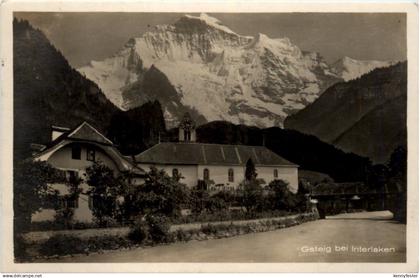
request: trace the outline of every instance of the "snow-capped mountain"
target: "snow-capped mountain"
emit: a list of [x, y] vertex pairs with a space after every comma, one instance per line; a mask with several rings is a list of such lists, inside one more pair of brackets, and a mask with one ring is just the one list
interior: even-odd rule
[[398, 62], [394, 61], [387, 61], [365, 60], [356, 60], [349, 57], [345, 57], [335, 62], [332, 66], [332, 71], [338, 76], [347, 81], [355, 79], [371, 71], [376, 68], [388, 67]]
[[110, 100], [120, 108], [126, 110], [140, 105], [146, 101], [157, 99], [161, 102], [168, 126], [174, 126], [186, 110], [193, 114], [200, 122], [221, 120], [263, 127], [283, 125], [283, 121], [287, 116], [313, 102], [327, 87], [342, 80], [322, 58], [319, 54], [312, 52], [303, 52], [287, 38], [271, 38], [261, 33], [253, 37], [239, 35], [224, 25], [218, 20], [205, 14], [198, 16], [185, 15], [171, 25], [157, 25], [140, 37], [130, 39], [122, 49], [113, 56], [102, 61], [93, 61], [88, 65], [79, 69], [86, 77], [96, 82]]

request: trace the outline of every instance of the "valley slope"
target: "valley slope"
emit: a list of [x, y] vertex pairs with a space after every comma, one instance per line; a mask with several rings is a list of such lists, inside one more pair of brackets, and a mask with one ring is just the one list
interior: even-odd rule
[[335, 84], [324, 92], [315, 102], [304, 109], [286, 119], [285, 126], [305, 133], [314, 135], [326, 142], [332, 143], [341, 149], [369, 157], [376, 162], [384, 162], [398, 145], [406, 145], [406, 114], [407, 82], [407, 63], [403, 62], [390, 67], [377, 69], [355, 80]]

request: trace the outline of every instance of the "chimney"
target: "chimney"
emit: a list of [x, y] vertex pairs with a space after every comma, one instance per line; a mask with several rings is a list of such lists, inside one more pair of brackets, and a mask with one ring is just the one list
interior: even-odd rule
[[52, 133], [51, 134], [51, 141], [53, 141], [63, 134], [69, 131], [70, 131], [70, 129], [65, 127], [55, 126], [51, 126]]

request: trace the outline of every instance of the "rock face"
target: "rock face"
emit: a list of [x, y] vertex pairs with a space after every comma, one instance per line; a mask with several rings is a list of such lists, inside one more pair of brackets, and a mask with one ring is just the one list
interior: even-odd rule
[[406, 144], [407, 130], [406, 122], [407, 108], [407, 63], [403, 62], [386, 68], [376, 69], [360, 78], [347, 82], [338, 83], [328, 89], [313, 103], [297, 113], [287, 118], [285, 122], [285, 127], [316, 136], [322, 140], [331, 143], [345, 151], [352, 152], [371, 158], [375, 162], [385, 162], [391, 153], [397, 146]]
[[272, 39], [262, 33], [253, 37], [238, 35], [216, 19], [205, 14], [196, 17], [187, 15], [182, 17], [172, 25], [159, 25], [137, 38], [130, 39], [122, 49], [113, 56], [102, 61], [94, 61], [78, 70], [98, 85], [109, 99], [117, 106], [125, 110], [138, 106], [148, 100], [159, 100], [164, 110], [166, 121], [169, 127], [174, 126], [187, 110], [198, 118], [198, 123], [216, 120], [225, 120], [230, 122], [264, 127], [273, 126], [282, 126], [284, 120], [288, 115], [301, 109], [318, 98], [319, 94], [331, 85], [342, 80], [323, 59], [319, 54], [311, 52], [303, 52], [287, 38]]

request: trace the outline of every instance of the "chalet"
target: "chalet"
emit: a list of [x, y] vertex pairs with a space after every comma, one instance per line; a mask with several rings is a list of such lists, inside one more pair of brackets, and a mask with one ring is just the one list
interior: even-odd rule
[[209, 189], [226, 189], [231, 190], [237, 187], [244, 180], [245, 168], [248, 159], [252, 159], [256, 167], [259, 179], [266, 184], [277, 179], [281, 179], [288, 182], [291, 190], [297, 193], [298, 183], [298, 165], [291, 163], [263, 146], [229, 145], [196, 143], [196, 135], [195, 124], [187, 114], [180, 124], [178, 130], [179, 142], [166, 142], [157, 144], [145, 151], [135, 156], [133, 161], [141, 168], [146, 169], [152, 166], [163, 170], [170, 175], [181, 174], [183, 178], [181, 181], [189, 187], [193, 187], [206, 180], [205, 186], [209, 185]]
[[[46, 161], [54, 167], [64, 171], [69, 179], [78, 177], [83, 178], [86, 168], [92, 165], [95, 161], [99, 161], [109, 167], [116, 173], [127, 171], [135, 172], [136, 178], [135, 182], [142, 183], [144, 179], [144, 171], [120, 154], [113, 143], [96, 129], [86, 122], [84, 122], [73, 129], [52, 126], [51, 141], [47, 146], [37, 145], [32, 146], [38, 151], [33, 155], [34, 160], [42, 161]], [[81, 222], [92, 222], [92, 210], [93, 201], [87, 193], [89, 186], [83, 182], [80, 186], [82, 192], [77, 200], [64, 199], [61, 205], [74, 208], [74, 220]], [[32, 221], [54, 220], [55, 210], [52, 208], [46, 208], [32, 216]], [[69, 193], [66, 184], [54, 184], [53, 188], [59, 192], [60, 196], [64, 196]]]

